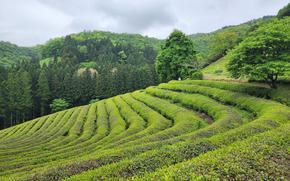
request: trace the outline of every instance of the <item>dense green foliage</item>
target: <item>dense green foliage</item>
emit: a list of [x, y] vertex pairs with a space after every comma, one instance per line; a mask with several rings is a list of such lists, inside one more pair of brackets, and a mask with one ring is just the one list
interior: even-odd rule
[[[123, 57], [120, 57], [121, 52], [126, 55], [127, 59], [125, 60], [131, 63], [135, 61], [144, 63], [145, 60], [151, 62], [155, 57], [156, 51], [160, 49], [161, 40], [156, 39], [154, 38], [144, 37], [140, 35], [128, 34], [119, 34], [107, 32], [97, 31], [93, 31], [91, 32], [83, 32], [76, 34], [72, 34], [68, 36], [64, 37], [56, 38], [49, 41], [45, 44], [40, 47], [42, 54], [42, 58], [44, 59], [53, 57], [53, 61], [57, 59], [57, 57], [61, 57], [64, 59], [72, 59], [77, 58], [77, 62], [87, 62], [91, 61], [100, 62], [105, 63], [103, 62], [121, 61]], [[135, 57], [137, 56], [142, 57], [142, 59]]]
[[270, 89], [251, 84], [227, 82], [198, 80], [188, 80], [184, 81], [173, 81], [143, 90], [117, 96], [88, 105], [62, 111], [46, 116], [0, 131], [0, 179], [25, 180], [150, 180], [157, 180], [222, 179], [235, 179], [240, 180], [259, 179], [289, 179], [289, 133], [290, 107], [286, 105]]
[[285, 17], [290, 16], [290, 2], [289, 4], [285, 6], [285, 7], [280, 10], [279, 11], [277, 15], [278, 18], [282, 18]]
[[[50, 105], [54, 99], [64, 99], [72, 106], [88, 104], [91, 100], [107, 98], [118, 94], [127, 92], [157, 84], [159, 80], [154, 67], [154, 61], [161, 41], [157, 39], [145, 37], [140, 35], [118, 34], [94, 31], [95, 32], [84, 32], [50, 40], [46, 44], [38, 46], [36, 49], [40, 51], [42, 58], [40, 61], [36, 55], [23, 59], [19, 58], [22, 54], [29, 55], [30, 49], [21, 48], [6, 43], [9, 48], [3, 48], [4, 55], [16, 55], [10, 58], [17, 60], [18, 64], [1, 69], [0, 90], [1, 97], [0, 104], [1, 109], [0, 114], [0, 118], [4, 123], [0, 125], [1, 129], [21, 122], [27, 120], [41, 116], [52, 112]], [[19, 83], [25, 84], [25, 94], [23, 94], [21, 89], [23, 85]], [[8, 103], [6, 107], [2, 106]]]
[[38, 57], [38, 53], [37, 53], [36, 49], [23, 47], [19, 47], [16, 45], [6, 42], [0, 41], [0, 66], [10, 66], [14, 64], [18, 63], [22, 61], [28, 61], [32, 59], [34, 57]]
[[197, 69], [196, 61], [195, 52], [192, 41], [183, 33], [181, 31], [175, 30], [170, 35], [166, 40], [163, 46], [156, 59], [156, 70], [162, 82], [163, 81], [168, 81], [173, 79], [177, 80], [179, 78], [186, 78], [190, 76], [192, 71], [193, 70]]
[[199, 70], [194, 72], [193, 72], [191, 76], [191, 79], [196, 80], [202, 80], [203, 79], [203, 75], [201, 71]]
[[232, 75], [236, 78], [243, 76], [247, 76], [251, 78], [259, 80], [260, 79], [264, 80], [268, 82], [272, 88], [276, 88], [276, 83], [279, 76], [283, 76], [286, 72], [290, 71], [290, 31], [289, 33], [290, 25], [290, 18], [286, 18], [282, 20], [274, 20], [259, 27], [256, 31], [252, 32], [249, 36], [232, 51], [228, 55], [230, 60], [228, 67]]
[[54, 99], [50, 105], [51, 110], [52, 112], [56, 112], [61, 111], [66, 109], [70, 106], [68, 102], [66, 100], [62, 99]]

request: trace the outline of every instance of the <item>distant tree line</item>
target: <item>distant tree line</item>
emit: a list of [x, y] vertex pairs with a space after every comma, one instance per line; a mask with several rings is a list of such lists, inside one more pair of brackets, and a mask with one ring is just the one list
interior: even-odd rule
[[30, 60], [31, 58], [31, 56], [37, 56], [37, 52], [38, 53], [36, 49], [29, 47], [20, 47], [16, 45], [9, 42], [0, 41], [0, 66], [9, 66], [15, 63]]
[[86, 104], [90, 102], [95, 101], [160, 83], [158, 77], [155, 71], [154, 63], [157, 53], [156, 49], [149, 46], [137, 47], [127, 43], [114, 43], [109, 39], [103, 39], [99, 40], [93, 39], [85, 39], [79, 40], [70, 36], [53, 41], [41, 47], [42, 61], [37, 56], [28, 61], [23, 61], [13, 66], [7, 67], [0, 67], [0, 128], [4, 128], [41, 116], [48, 114], [54, 111], [59, 111], [60, 106], [71, 107]]

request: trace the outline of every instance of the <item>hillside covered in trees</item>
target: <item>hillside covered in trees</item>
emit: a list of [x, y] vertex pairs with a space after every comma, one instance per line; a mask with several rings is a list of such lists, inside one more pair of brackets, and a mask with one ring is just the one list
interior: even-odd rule
[[225, 56], [229, 50], [233, 49], [237, 45], [244, 39], [252, 32], [256, 29], [262, 24], [267, 22], [274, 18], [273, 16], [265, 16], [265, 17], [240, 24], [240, 25], [231, 26], [227, 26], [220, 29], [216, 31], [209, 33], [201, 33], [189, 35], [193, 42], [195, 48], [198, 53], [197, 57], [201, 63], [203, 67], [210, 64]]
[[9, 66], [25, 61], [29, 61], [33, 58], [31, 57], [37, 57], [39, 56], [38, 52], [35, 48], [21, 47], [18, 46], [14, 44], [8, 42], [0, 41], [0, 66]]

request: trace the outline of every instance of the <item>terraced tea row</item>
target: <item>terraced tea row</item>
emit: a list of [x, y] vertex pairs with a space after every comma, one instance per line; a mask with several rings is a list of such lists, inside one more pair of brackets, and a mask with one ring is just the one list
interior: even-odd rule
[[[284, 99], [279, 99], [270, 94], [268, 89], [247, 84], [211, 81], [173, 81], [169, 83], [118, 96], [89, 105], [75, 108], [60, 112], [34, 120], [0, 131], [0, 180], [59, 180], [63, 179], [74, 180], [146, 179], [184, 179], [204, 177], [209, 178], [234, 178], [238, 179], [257, 178], [267, 178], [272, 179], [280, 175], [290, 179], [286, 170], [289, 169], [290, 157], [287, 151], [290, 141], [288, 132], [290, 117], [290, 109]], [[270, 163], [271, 167], [252, 166], [249, 174], [243, 173], [249, 169], [240, 169], [245, 164], [255, 164], [259, 157], [263, 164]], [[262, 150], [260, 154], [254, 155], [252, 162], [246, 155], [254, 145], [258, 145], [254, 150]], [[271, 151], [263, 151], [267, 147], [274, 149], [275, 145], [279, 151], [279, 159], [266, 159], [273, 156]], [[245, 161], [235, 162], [235, 157], [240, 158], [245, 158]], [[274, 175], [270, 169], [281, 169]], [[230, 166], [225, 168], [223, 167], [227, 162]], [[271, 136], [279, 132], [278, 136]], [[271, 137], [268, 141], [265, 137]], [[244, 149], [245, 153], [238, 149]], [[179, 169], [183, 173], [179, 175]], [[211, 171], [205, 173], [206, 169]]]

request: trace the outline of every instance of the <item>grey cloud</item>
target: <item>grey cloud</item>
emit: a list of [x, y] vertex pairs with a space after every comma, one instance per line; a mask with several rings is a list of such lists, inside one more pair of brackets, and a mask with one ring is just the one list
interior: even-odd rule
[[0, 0], [1, 4], [0, 9], [0, 40], [10, 41], [22, 45], [34, 45], [38, 43], [43, 43], [51, 38], [77, 32], [84, 30], [103, 30], [117, 32], [139, 33], [160, 38], [166, 38], [172, 29], [177, 28], [187, 33], [206, 32], [213, 31], [226, 25], [238, 24], [252, 19], [261, 17], [265, 15], [272, 15], [276, 14], [278, 10], [289, 2], [288, 0], [138, 0], [134, 1], [130, 0], [27, 0], [23, 1], [19, 0]]
[[141, 33], [145, 30], [152, 26], [159, 25], [174, 25], [176, 22], [175, 16], [171, 12], [169, 7], [170, 5], [167, 1], [163, 0], [159, 1], [153, 0], [136, 1], [136, 2], [127, 0], [119, 1], [115, 0], [97, 1], [88, 0], [78, 1], [73, 0], [71, 1], [66, 0], [62, 1], [52, 0], [38, 0], [41, 2], [53, 8], [55, 8], [73, 17], [71, 28], [78, 31], [80, 30], [94, 28], [101, 28], [111, 30], [118, 32], [130, 32]]
[[177, 20], [170, 10], [170, 7], [168, 2], [164, 0], [162, 1], [151, 0], [139, 1], [130, 4], [128, 0], [124, 1], [108, 0], [110, 1], [102, 1], [102, 3], [96, 3], [96, 8], [97, 6], [98, 11], [102, 12], [109, 17], [114, 18], [118, 21], [118, 26], [121, 30], [125, 31], [136, 32], [141, 32], [153, 26], [158, 25], [162, 26], [163, 25], [174, 25]]

